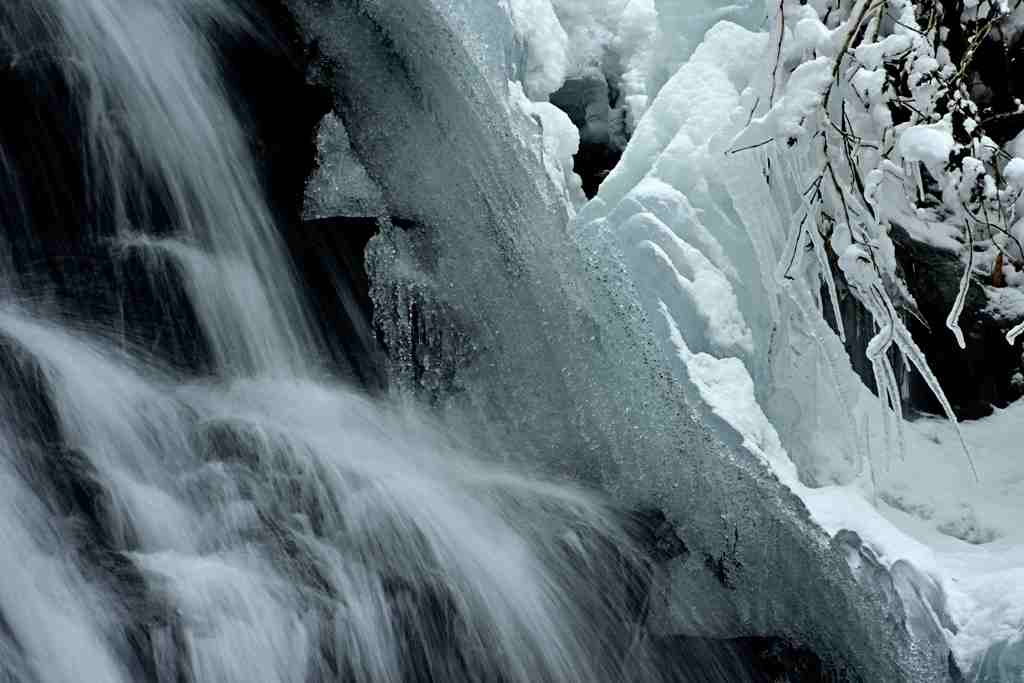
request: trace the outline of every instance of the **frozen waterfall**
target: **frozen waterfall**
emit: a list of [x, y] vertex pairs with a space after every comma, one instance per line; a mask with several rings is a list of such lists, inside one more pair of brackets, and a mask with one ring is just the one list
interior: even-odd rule
[[[123, 681], [708, 681], [763, 680], [960, 681], [999, 681], [1019, 670], [1024, 556], [1008, 520], [1016, 471], [979, 454], [978, 471], [1006, 485], [972, 488], [951, 502], [914, 481], [928, 453], [928, 482], [961, 481], [966, 471], [954, 428], [933, 419], [908, 423], [864, 388], [828, 318], [831, 246], [802, 231], [814, 149], [804, 142], [746, 144], [752, 130], [809, 116], [798, 87], [776, 108], [776, 2], [608, 0], [16, 0], [0, 9], [0, 175], [0, 677], [20, 682]], [[581, 144], [614, 146], [615, 168], [589, 169], [601, 186], [589, 201], [572, 164]], [[310, 149], [262, 141], [252, 88], [262, 100]], [[285, 77], [253, 66], [248, 92], [235, 83], [247, 57], [271, 52], [306, 100], [273, 91]], [[282, 191], [265, 168], [284, 154], [300, 159]], [[749, 643], [770, 643], [784, 670], [771, 674]], [[990, 430], [964, 424], [962, 437], [977, 455]], [[895, 377], [877, 375], [879, 391], [895, 390]], [[294, 216], [275, 204], [277, 192], [294, 204]], [[967, 509], [983, 521], [956, 526]]]

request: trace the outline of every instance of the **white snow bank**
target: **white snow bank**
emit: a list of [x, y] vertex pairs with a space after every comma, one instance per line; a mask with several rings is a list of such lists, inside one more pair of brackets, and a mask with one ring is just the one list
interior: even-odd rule
[[948, 123], [944, 123], [932, 125], [922, 125], [914, 126], [904, 131], [897, 142], [897, 152], [904, 161], [912, 163], [917, 162], [923, 163], [936, 178], [941, 177], [943, 168], [948, 162], [955, 143]]
[[[927, 622], [916, 637], [948, 639], [961, 663], [971, 667], [992, 646], [1024, 634], [1024, 480], [1024, 460], [1014, 448], [1024, 437], [1024, 404], [962, 428], [976, 462], [982, 483], [975, 485], [953, 426], [935, 419], [903, 424], [906, 460], [899, 460], [897, 444], [884, 433], [878, 400], [863, 387], [821, 314], [821, 273], [818, 259], [796, 259], [781, 283], [771, 277], [789, 247], [800, 255], [808, 242], [802, 238], [787, 247], [787, 235], [803, 207], [799, 199], [812, 167], [805, 148], [780, 146], [726, 156], [726, 147], [800, 135], [816, 127], [815, 110], [832, 75], [828, 60], [813, 60], [788, 75], [771, 107], [766, 84], [752, 79], [774, 56], [768, 35], [721, 22], [666, 83], [639, 122], [620, 163], [602, 184], [598, 197], [578, 215], [580, 233], [607, 232], [618, 240], [626, 269], [663, 351], [688, 391], [688, 399], [735, 431], [744, 447], [767, 465], [806, 505], [814, 520], [831, 535], [845, 529], [855, 531], [880, 561], [922, 592], [941, 586], [946, 614], [914, 614]], [[940, 170], [948, 161], [953, 142], [943, 124], [905, 129], [897, 142], [900, 159]], [[910, 215], [901, 207], [901, 225], [944, 248], [960, 249], [957, 236], [925, 209]], [[900, 167], [889, 165], [868, 190], [874, 205], [887, 207], [909, 180]], [[905, 43], [901, 38], [863, 55], [866, 61], [879, 61]], [[714, 343], [713, 339], [737, 339], [736, 330], [749, 330], [749, 343]], [[883, 262], [887, 258], [881, 234], [873, 244]], [[759, 117], [750, 114], [754, 102], [762, 102]]]
[[540, 143], [539, 147], [544, 167], [555, 186], [560, 189], [570, 206], [580, 206], [585, 200], [581, 179], [574, 171], [574, 156], [579, 149], [580, 139], [579, 131], [565, 112], [547, 102], [535, 102], [528, 98], [519, 82], [508, 82], [510, 102], [523, 113], [530, 117], [539, 128]]
[[526, 55], [525, 73], [520, 75], [527, 94], [534, 100], [544, 100], [562, 85], [567, 75], [569, 66], [569, 37], [559, 21], [549, 0], [507, 0], [507, 8], [515, 31], [525, 45]]
[[832, 60], [824, 56], [817, 59], [800, 64], [790, 76], [785, 91], [771, 109], [763, 115], [754, 119], [730, 144], [730, 149], [735, 149], [760, 144], [767, 140], [794, 138], [806, 132], [808, 123], [815, 123], [815, 111], [832, 79]]
[[602, 184], [600, 197], [612, 206], [637, 184], [671, 143], [675, 146], [667, 159], [684, 164], [690, 153], [697, 154], [720, 131], [726, 128], [740, 103], [739, 89], [744, 86], [767, 44], [767, 36], [751, 32], [735, 24], [724, 22], [713, 27], [693, 55], [665, 85], [640, 121], [620, 162]]

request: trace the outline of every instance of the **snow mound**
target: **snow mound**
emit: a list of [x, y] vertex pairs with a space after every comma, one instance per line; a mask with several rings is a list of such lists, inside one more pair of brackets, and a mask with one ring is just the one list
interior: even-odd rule
[[[946, 680], [949, 675], [945, 653], [951, 649], [965, 669], [1014, 671], [1020, 656], [1014, 644], [1022, 632], [1019, 590], [1010, 583], [1024, 575], [1016, 521], [1022, 518], [1024, 464], [1016, 464], [1006, 414], [962, 428], [983, 484], [976, 484], [955, 426], [935, 420], [909, 424], [887, 404], [881, 407], [852, 371], [843, 344], [824, 321], [822, 289], [831, 276], [828, 259], [838, 257], [852, 279], [871, 259], [893, 277], [892, 245], [882, 233], [872, 238], [870, 255], [840, 228], [826, 245], [805, 199], [819, 152], [808, 135], [818, 127], [817, 110], [833, 77], [833, 62], [823, 56], [801, 64], [772, 87], [773, 37], [726, 22], [716, 25], [651, 102], [619, 164], [574, 222], [584, 240], [613, 239], [650, 326], [690, 405], [699, 414], [735, 433], [738, 444], [771, 469], [829, 534], [858, 584], [887, 596], [883, 601], [913, 641], [899, 656], [914, 672], [908, 680]], [[953, 150], [951, 134], [941, 124], [904, 129], [895, 144], [901, 160], [940, 172]], [[899, 343], [916, 365], [918, 352], [902, 327], [881, 331], [868, 350], [882, 355], [888, 344]], [[866, 65], [883, 62], [890, 52], [907, 48], [902, 36], [861, 55]], [[814, 34], [807, 25], [804, 31], [826, 49], [843, 38], [835, 33]], [[888, 202], [890, 189], [883, 184], [864, 190], [876, 204]], [[880, 374], [879, 380], [899, 405], [899, 388]], [[862, 278], [865, 287], [882, 287], [874, 268]], [[736, 330], [743, 330], [743, 343], [715, 343]], [[930, 238], [941, 242], [947, 235], [939, 225]], [[985, 567], [985, 558], [999, 558], [998, 569]], [[1001, 592], [985, 589], [988, 580], [1002, 587]], [[1010, 162], [1008, 177], [1016, 179], [1017, 165]], [[890, 305], [879, 298], [879, 316]]]

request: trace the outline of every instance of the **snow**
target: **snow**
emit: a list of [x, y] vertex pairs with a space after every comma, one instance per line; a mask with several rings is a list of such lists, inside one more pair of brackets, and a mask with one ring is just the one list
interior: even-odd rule
[[[752, 71], [767, 43], [767, 37], [749, 31], [735, 24], [724, 22], [713, 27], [693, 55], [663, 87], [638, 125], [622, 159], [602, 184], [600, 196], [606, 202], [613, 205], [638, 183], [664, 152], [665, 161], [674, 165], [684, 164], [680, 171], [685, 172], [686, 158], [710, 141], [714, 134], [726, 127], [740, 102], [739, 91], [735, 80], [742, 80]], [[665, 149], [672, 143], [671, 153]]]
[[796, 469], [784, 451], [775, 428], [764, 414], [756, 399], [753, 382], [742, 361], [733, 357], [718, 358], [707, 353], [695, 353], [691, 352], [667, 306], [661, 301], [660, 311], [670, 329], [670, 341], [680, 359], [686, 364], [690, 379], [698, 389], [701, 397], [710, 407], [713, 412], [735, 428], [743, 438], [743, 446], [763, 460], [789, 486], [798, 490], [803, 488], [798, 479]]
[[569, 67], [569, 37], [559, 21], [549, 0], [507, 0], [507, 7], [515, 32], [526, 45], [526, 58], [525, 73], [522, 77], [526, 92], [535, 100], [544, 100], [561, 86], [567, 75]]
[[732, 150], [762, 143], [775, 138], [791, 138], [806, 133], [805, 124], [819, 105], [826, 90], [832, 80], [832, 59], [820, 57], [814, 60], [803, 63], [791, 74], [784, 94], [766, 114], [753, 120], [729, 145]]
[[[939, 578], [949, 597], [949, 614], [959, 630], [950, 638], [960, 662], [975, 662], [993, 644], [1019, 637], [1024, 630], [1024, 519], [1024, 462], [1020, 457], [1019, 445], [1024, 441], [1024, 402], [1019, 402], [984, 419], [961, 424], [964, 437], [976, 460], [981, 482], [975, 482], [960, 453], [958, 439], [948, 423], [930, 417], [907, 425], [906, 459], [888, 461], [879, 473], [879, 510], [893, 526], [908, 537], [907, 547], [924, 543], [931, 553], [930, 565], [918, 556], [911, 561]], [[894, 558], [910, 554], [894, 541], [888, 551]]]
[[942, 168], [948, 161], [954, 145], [952, 133], [948, 124], [942, 123], [934, 125], [919, 125], [908, 129], [903, 132], [897, 144], [897, 152], [904, 161], [912, 163], [917, 162], [924, 163], [934, 177], [940, 177]]
[[700, 252], [674, 233], [653, 214], [642, 212], [632, 216], [621, 228], [625, 251], [636, 250], [640, 262], [637, 267], [666, 272], [668, 280], [657, 285], [659, 289], [687, 299], [705, 325], [706, 336], [711, 348], [719, 352], [731, 351], [753, 353], [752, 335], [740, 311], [735, 294], [727, 278]]
[[1006, 165], [1003, 170], [1003, 175], [1007, 182], [1012, 184], [1018, 188], [1024, 188], [1024, 159], [1017, 157], [1013, 157]]
[[892, 34], [877, 42], [858, 46], [855, 51], [855, 55], [858, 62], [871, 69], [877, 69], [883, 66], [885, 60], [903, 52], [910, 50], [912, 46], [912, 42], [909, 36], [901, 34]]
[[534, 102], [527, 97], [520, 83], [512, 81], [508, 83], [510, 102], [523, 113], [530, 117], [540, 130], [540, 146], [542, 161], [547, 172], [555, 186], [559, 188], [570, 203], [576, 207], [586, 201], [582, 189], [582, 181], [574, 171], [574, 156], [579, 149], [580, 139], [579, 131], [566, 113], [547, 102]]
[[524, 73], [516, 74], [528, 96], [535, 101], [543, 101], [567, 79], [597, 68], [605, 73], [616, 87], [625, 106], [628, 125], [632, 129], [663, 86], [699, 44], [704, 33], [720, 19], [743, 16], [754, 11], [757, 4], [748, 0], [689, 0], [685, 4], [672, 0], [501, 0], [516, 33], [525, 48]]
[[[983, 671], [985, 653], [1021, 637], [1024, 627], [1024, 469], [1017, 444], [1024, 440], [1024, 403], [966, 425], [932, 418], [908, 422], [900, 412], [899, 388], [884, 350], [895, 343], [939, 392], [926, 361], [902, 323], [884, 324], [871, 344], [879, 386], [887, 387], [888, 402], [871, 395], [852, 372], [840, 343], [821, 318], [819, 289], [827, 254], [818, 232], [819, 215], [797, 196], [814, 176], [806, 142], [788, 150], [785, 142], [815, 129], [822, 96], [833, 78], [833, 54], [845, 31], [807, 20], [796, 27], [802, 43], [817, 46], [820, 56], [800, 63], [781, 79], [773, 102], [760, 78], [774, 59], [772, 37], [725, 22], [716, 25], [652, 100], [621, 160], [575, 221], [580, 232], [614, 234], [653, 329], [692, 403], [717, 418], [806, 505], [816, 523], [832, 536], [851, 529], [894, 578], [919, 643], [947, 642], [965, 668]], [[904, 197], [920, 163], [936, 178], [942, 177], [955, 144], [947, 120], [904, 127], [890, 133], [899, 165], [885, 159], [867, 178], [865, 198], [879, 215], [904, 227], [915, 238], [959, 253], [961, 234], [938, 210], [908, 206]], [[871, 293], [898, 289], [892, 240], [880, 218], [852, 243], [846, 226], [836, 226], [831, 243], [849, 280]], [[861, 67], [849, 76], [873, 105], [886, 101], [883, 63], [912, 47], [912, 31], [857, 49]], [[784, 253], [801, 252], [807, 240], [819, 258], [794, 260], [778, 282], [773, 277]], [[894, 320], [888, 295], [867, 295], [878, 320]], [[1024, 161], [1016, 159], [1005, 166], [1008, 183], [1024, 183]], [[713, 343], [720, 324], [719, 337], [741, 331], [751, 345]], [[923, 57], [913, 62], [916, 75], [936, 70], [939, 61]], [[885, 111], [870, 111], [872, 125], [886, 127]], [[765, 182], [767, 159], [777, 171], [770, 186]], [[792, 230], [803, 215], [808, 224], [803, 234]], [[757, 148], [729, 156], [723, 152], [749, 146]], [[868, 216], [864, 203], [849, 210]], [[769, 139], [783, 143], [759, 149]]]

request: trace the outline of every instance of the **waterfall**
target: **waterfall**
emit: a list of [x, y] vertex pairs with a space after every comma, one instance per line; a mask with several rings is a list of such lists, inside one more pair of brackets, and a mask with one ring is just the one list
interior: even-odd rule
[[247, 31], [249, 19], [226, 3], [187, 0], [15, 0], [0, 9], [1, 74], [15, 112], [0, 120], [0, 389], [0, 680], [29, 681], [572, 681], [657, 680], [641, 624], [647, 571], [613, 512], [586, 492], [516, 475], [494, 457], [475, 456], [444, 428], [409, 408], [325, 379], [323, 342], [313, 331], [221, 76], [209, 31]]

